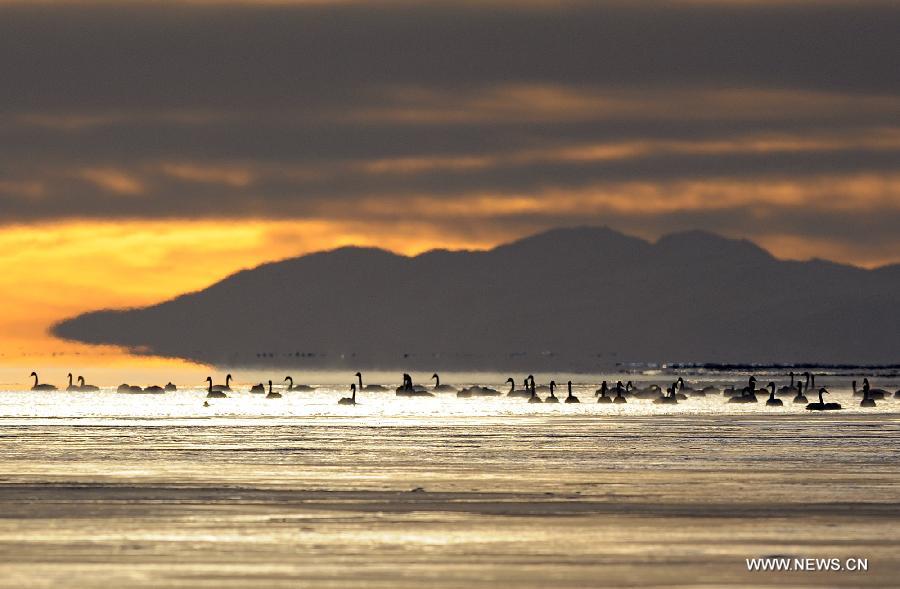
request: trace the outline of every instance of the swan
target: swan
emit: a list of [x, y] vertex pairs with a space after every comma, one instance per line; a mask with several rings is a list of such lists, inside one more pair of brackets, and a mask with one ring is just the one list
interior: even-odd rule
[[363, 386], [361, 372], [357, 372], [355, 375], [359, 381], [357, 388], [360, 392], [365, 391], [379, 392], [388, 391], [389, 389], [381, 385], [376, 384]]
[[478, 385], [473, 385], [473, 386], [465, 388], [457, 392], [457, 397], [464, 398], [469, 398], [475, 396], [499, 396], [502, 394], [495, 389]]
[[226, 380], [226, 385], [211, 385], [211, 390], [216, 391], [225, 392], [229, 392], [232, 390], [230, 386], [230, 382], [232, 379], [232, 375], [227, 373]]
[[671, 386], [667, 388], [667, 395], [658, 397], [654, 400], [654, 404], [677, 404], [678, 399], [676, 395], [676, 392], [678, 385], [677, 381], [671, 385]]
[[523, 389], [515, 389], [514, 380], [510, 377], [506, 382], [510, 383], [510, 389], [507, 394], [507, 396], [512, 397], [523, 397], [521, 398], [531, 397], [531, 390], [530, 392], [528, 377], [523, 381]]
[[441, 384], [439, 375], [436, 373], [434, 373], [431, 378], [435, 380], [435, 386], [433, 387], [433, 391], [438, 392], [457, 392], [457, 389], [451, 385]]
[[607, 396], [608, 386], [607, 381], [602, 381], [600, 388], [596, 391], [600, 394], [597, 398], [597, 403], [612, 403], [612, 399]]
[[128, 383], [122, 383], [117, 388], [117, 393], [126, 393], [133, 394], [142, 393], [143, 391], [142, 387], [126, 384]]
[[75, 391], [80, 391], [79, 387], [73, 384], [73, 377], [72, 373], [68, 373], [68, 385], [66, 389], [66, 391], [70, 392]]
[[868, 378], [863, 378], [863, 385], [864, 389], [868, 389], [868, 394], [869, 398], [876, 399], [883, 399], [891, 394], [889, 392], [883, 389], [879, 388], [872, 388], [870, 387]]
[[227, 398], [226, 393], [222, 390], [218, 390], [214, 388], [213, 383], [212, 377], [208, 376], [206, 380], [208, 383], [208, 387], [207, 398]]
[[703, 396], [717, 394], [719, 393], [719, 389], [712, 385], [708, 385], [701, 389], [699, 391], [700, 396]]
[[355, 382], [350, 385], [351, 389], [351, 397], [344, 397], [338, 400], [338, 405], [356, 405], [356, 400], [355, 400], [357, 388]]
[[270, 379], [268, 382], [268, 392], [265, 398], [268, 399], [278, 399], [282, 398], [282, 394], [278, 392], [273, 392], [272, 388], [273, 384]]
[[803, 403], [807, 403], [808, 401], [807, 397], [803, 393], [803, 383], [798, 381], [796, 384], [797, 388], [797, 395], [793, 398], [793, 403], [798, 404]]
[[871, 393], [867, 382], [865, 382], [863, 392], [863, 398], [860, 403], [860, 407], [876, 407], [875, 399], [871, 397]]
[[[684, 379], [680, 376], [677, 381], [678, 387], [678, 394], [683, 396], [684, 399], [687, 399], [687, 395], [696, 396], [705, 396], [705, 393], [698, 391], [691, 387], [686, 386]], [[683, 398], [680, 395], [679, 399]]]
[[768, 400], [766, 402], [766, 406], [774, 407], [778, 407], [783, 406], [783, 401], [775, 397], [776, 393], [776, 386], [774, 382], [769, 382], [768, 386], [771, 390]]
[[749, 379], [749, 385], [743, 388], [740, 395], [731, 397], [728, 401], [728, 403], [754, 403], [758, 402], [755, 392], [756, 392], [756, 378], [752, 375]]
[[99, 391], [100, 389], [98, 386], [94, 385], [85, 384], [85, 380], [83, 376], [78, 376], [77, 379], [79, 383], [78, 389], [83, 392], [88, 392]]
[[624, 392], [624, 388], [621, 381], [617, 381], [616, 390], [616, 395], [613, 399], [613, 403], [625, 403], [628, 401], [623, 394]]
[[421, 397], [433, 397], [434, 395], [423, 388], [422, 387], [413, 385], [412, 379], [409, 374], [403, 373], [404, 384], [397, 388], [396, 393], [397, 396]]
[[789, 374], [790, 378], [790, 385], [784, 385], [778, 389], [778, 395], [791, 395], [796, 394], [797, 390], [795, 386], [795, 373], [791, 370]]
[[155, 385], [150, 386], [146, 387], [142, 390], [143, 393], [154, 394], [160, 394], [165, 392], [165, 388]]
[[259, 394], [264, 393], [266, 392], [266, 388], [264, 384], [260, 382], [261, 383], [255, 384], [257, 385], [252, 385], [249, 392], [251, 393], [255, 393]]
[[820, 401], [807, 404], [806, 409], [819, 411], [826, 410], [838, 410], [843, 409], [839, 403], [825, 403], [824, 400], [823, 395], [829, 393], [824, 387], [819, 389], [818, 393]]
[[564, 402], [567, 403], [580, 403], [580, 402], [577, 396], [573, 395], [572, 388], [572, 382], [570, 379], [567, 383], [568, 394]]
[[724, 388], [722, 392], [724, 396], [733, 396], [741, 393], [740, 389], [737, 389], [738, 385], [729, 385]]
[[173, 383], [170, 381], [165, 385], [164, 390], [167, 392], [173, 392], [177, 391], [177, 386]]
[[315, 388], [311, 386], [303, 384], [295, 385], [291, 376], [286, 376], [284, 381], [289, 383], [287, 390], [290, 391], [315, 391]]
[[53, 391], [57, 390], [57, 387], [51, 384], [40, 384], [36, 372], [32, 372], [30, 376], [34, 378], [34, 384], [31, 388], [31, 390], [38, 391]]
[[545, 399], [545, 402], [550, 403], [559, 403], [559, 399], [555, 396], [554, 392], [556, 385], [555, 381], [551, 380], [549, 385], [550, 391], [550, 396]]
[[538, 396], [537, 397], [536, 391], [533, 380], [531, 383], [530, 396], [527, 402], [532, 403], [543, 403], [542, 399]]

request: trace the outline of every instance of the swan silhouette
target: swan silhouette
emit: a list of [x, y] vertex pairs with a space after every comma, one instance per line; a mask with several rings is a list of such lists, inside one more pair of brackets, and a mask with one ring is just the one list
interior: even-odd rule
[[769, 397], [766, 402], [766, 406], [774, 407], [778, 407], [783, 406], [783, 400], [776, 398], [776, 386], [774, 382], [770, 382], [767, 387], [771, 389]]
[[793, 395], [797, 393], [797, 390], [795, 386], [795, 373], [791, 370], [789, 374], [790, 378], [790, 385], [784, 385], [778, 389], [778, 395]]
[[251, 386], [250, 390], [248, 391], [251, 393], [261, 394], [266, 392], [266, 388], [264, 384], [260, 382], [260, 383]]
[[350, 384], [351, 392], [351, 397], [344, 397], [338, 400], [338, 405], [356, 405], [356, 394], [357, 388], [355, 383]]
[[282, 398], [282, 394], [278, 392], [273, 392], [273, 383], [270, 379], [268, 382], [268, 392], [265, 398], [268, 399], [278, 399]]
[[676, 393], [678, 386], [677, 380], [671, 386], [667, 388], [667, 395], [658, 397], [654, 400], [654, 404], [677, 404], [678, 400]]
[[435, 386], [433, 387], [433, 391], [438, 392], [457, 392], [457, 389], [451, 385], [441, 384], [439, 375], [436, 373], [434, 373], [431, 378], [435, 380]]
[[214, 388], [213, 383], [212, 377], [208, 376], [206, 380], [208, 383], [207, 398], [227, 398], [225, 391]]
[[554, 391], [556, 387], [556, 384], [554, 380], [551, 380], [549, 385], [550, 391], [550, 396], [545, 399], [545, 402], [550, 403], [559, 403], [559, 399], [555, 396]]
[[577, 396], [573, 395], [572, 388], [572, 382], [570, 379], [567, 383], [568, 394], [564, 402], [567, 403], [580, 403], [580, 402]]
[[512, 397], [516, 397], [527, 398], [531, 397], [531, 393], [529, 385], [529, 381], [527, 376], [523, 382], [524, 389], [515, 389], [514, 379], [510, 378], [505, 382], [510, 383], [510, 389], [507, 394], [507, 396]]
[[53, 391], [58, 390], [57, 387], [51, 384], [43, 384], [39, 383], [38, 376], [36, 372], [32, 372], [30, 376], [34, 378], [34, 384], [31, 388], [31, 390], [36, 391]]
[[232, 375], [227, 373], [226, 380], [226, 385], [211, 385], [211, 390], [214, 391], [225, 392], [229, 392], [232, 390], [230, 386], [230, 382], [232, 379]]
[[359, 383], [356, 389], [361, 392], [365, 391], [370, 392], [379, 392], [388, 391], [389, 389], [381, 385], [376, 384], [372, 384], [363, 386], [362, 377], [361, 372], [357, 372], [355, 375], [358, 379]]
[[462, 398], [469, 398], [475, 396], [499, 396], [502, 394], [495, 389], [478, 385], [471, 385], [473, 386], [464, 388], [456, 393], [457, 397]]
[[754, 376], [750, 376], [748, 386], [743, 388], [740, 395], [731, 397], [728, 401], [728, 403], [754, 403], [758, 402], [755, 392], [756, 392], [756, 384], [757, 380]]
[[66, 389], [66, 391], [70, 392], [75, 391], [80, 391], [79, 387], [73, 384], [73, 377], [72, 373], [68, 373], [67, 378], [68, 376], [68, 385]]
[[823, 395], [829, 393], [823, 386], [818, 392], [819, 401], [807, 404], [806, 409], [819, 411], [826, 410], [838, 410], [843, 409], [839, 403], [825, 403]]
[[313, 391], [316, 389], [313, 387], [305, 384], [301, 384], [295, 385], [291, 376], [286, 376], [284, 381], [289, 383], [287, 390], [290, 391]]
[[696, 396], [705, 396], [705, 393], [698, 391], [691, 387], [687, 386], [683, 378], [679, 377], [676, 382], [678, 385], [678, 393], [683, 396], [684, 399], [687, 399], [687, 395]]
[[[543, 403], [542, 399], [537, 395], [533, 380], [531, 382], [530, 396], [528, 400], [529, 403]], [[527, 383], [527, 378], [526, 381]]]
[[84, 392], [89, 392], [98, 391], [101, 389], [95, 385], [86, 384], [83, 376], [78, 376], [77, 379], [79, 384], [78, 386], [78, 390]]
[[143, 390], [140, 386], [130, 385], [127, 383], [122, 383], [117, 388], [117, 393], [136, 394], [143, 393]]
[[150, 394], [161, 394], [165, 392], [165, 388], [155, 385], [150, 385], [152, 386], [145, 387], [142, 392]]
[[793, 403], [798, 404], [804, 404], [808, 402], [807, 397], [803, 393], [803, 383], [798, 381], [796, 384], [797, 389], [797, 393], [793, 400]]
[[891, 394], [889, 392], [881, 388], [871, 388], [869, 382], [868, 378], [863, 378], [863, 384], [864, 390], [868, 389], [868, 394], [869, 398], [874, 399], [883, 399]]
[[170, 381], [165, 385], [164, 390], [167, 392], [173, 392], [177, 391], [177, 386], [173, 383]]
[[598, 392], [597, 403], [612, 403], [612, 399], [607, 396], [608, 388], [607, 381], [603, 380], [600, 387], [597, 391]]
[[422, 397], [433, 397], [434, 395], [423, 388], [422, 387], [413, 385], [412, 379], [409, 374], [403, 373], [403, 385], [397, 388], [396, 392], [396, 396]]
[[621, 381], [617, 381], [616, 390], [616, 395], [611, 402], [620, 404], [623, 403], [627, 403], [627, 400], [623, 393], [624, 393], [624, 388]]
[[863, 394], [863, 398], [860, 403], [860, 407], [876, 407], [875, 399], [871, 397], [871, 392], [869, 387], [868, 382], [864, 382]]

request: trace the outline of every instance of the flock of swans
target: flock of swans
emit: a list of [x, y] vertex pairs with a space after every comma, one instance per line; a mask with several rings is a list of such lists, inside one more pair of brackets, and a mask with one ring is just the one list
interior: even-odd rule
[[[612, 388], [604, 380], [594, 394], [597, 403], [627, 403], [629, 398], [651, 400], [656, 404], [673, 405], [690, 398], [722, 394], [728, 403], [759, 403], [758, 395], [768, 395], [764, 405], [771, 407], [784, 407], [784, 400], [778, 397], [791, 397], [792, 404], [805, 404], [807, 410], [817, 411], [840, 410], [843, 406], [834, 402], [825, 402], [824, 397], [829, 392], [825, 387], [815, 388], [815, 375], [807, 371], [799, 375], [804, 378], [795, 380], [795, 373], [790, 371], [790, 384], [777, 387], [775, 382], [770, 382], [762, 389], [757, 388], [757, 379], [751, 375], [746, 386], [728, 386], [721, 390], [711, 385], [698, 389], [691, 387], [680, 377], [664, 390], [657, 384], [650, 384], [643, 387], [635, 386], [631, 380], [624, 384], [619, 380]], [[514, 378], [507, 379], [508, 389], [505, 393], [490, 387], [475, 385], [461, 389], [441, 383], [438, 373], [433, 374], [434, 385], [430, 387], [414, 384], [411, 375], [403, 373], [402, 384], [394, 389], [396, 395], [403, 397], [434, 397], [438, 393], [455, 393], [458, 398], [489, 397], [505, 396], [526, 399], [528, 403], [580, 403], [579, 398], [572, 393], [572, 381], [567, 381], [567, 395], [561, 398], [556, 396], [558, 385], [553, 379], [546, 385], [536, 385], [533, 374], [523, 379], [521, 388], [517, 388]], [[900, 398], [900, 390], [893, 393], [883, 389], [871, 387], [868, 378], [864, 378], [862, 388], [857, 389], [857, 380], [852, 382], [853, 395], [861, 398], [860, 407], [876, 407], [876, 401], [891, 397]], [[376, 384], [363, 385], [362, 373], [356, 372], [357, 381], [350, 385], [351, 395], [338, 400], [339, 405], [357, 405], [357, 392], [389, 392], [391, 388]], [[163, 386], [154, 385], [143, 387], [123, 383], [117, 387], [117, 392], [125, 394], [161, 394], [178, 390], [176, 385], [170, 382]], [[213, 377], [207, 377], [207, 398], [227, 398], [232, 389], [232, 374], [227, 374], [224, 384], [214, 384]], [[67, 392], [91, 392], [100, 390], [99, 386], [87, 384], [83, 376], [75, 378], [69, 373]], [[283, 397], [281, 392], [273, 390], [273, 381], [269, 380], [267, 384], [259, 383], [249, 388], [250, 393], [264, 394], [266, 399], [278, 399]], [[304, 384], [296, 384], [290, 375], [284, 378], [283, 391], [314, 391], [316, 387]], [[40, 383], [37, 373], [31, 372], [34, 382], [31, 391], [57, 391], [56, 385]], [[817, 394], [818, 401], [809, 402], [806, 394], [811, 391]], [[539, 393], [550, 393], [543, 399]]]

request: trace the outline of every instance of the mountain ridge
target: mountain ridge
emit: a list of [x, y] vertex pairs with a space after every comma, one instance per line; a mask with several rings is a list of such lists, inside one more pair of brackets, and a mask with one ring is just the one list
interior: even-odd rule
[[144, 308], [94, 311], [60, 322], [51, 328], [55, 336], [87, 343], [118, 345], [148, 353], [228, 366], [293, 366], [312, 368], [599, 370], [622, 363], [705, 362], [737, 363], [754, 362], [885, 363], [900, 360], [900, 274], [891, 268], [868, 270], [842, 264], [780, 260], [749, 240], [733, 240], [710, 232], [690, 231], [667, 235], [653, 243], [606, 228], [582, 227], [548, 231], [487, 250], [433, 250], [409, 257], [376, 248], [344, 247], [274, 262], [239, 271], [208, 287]]

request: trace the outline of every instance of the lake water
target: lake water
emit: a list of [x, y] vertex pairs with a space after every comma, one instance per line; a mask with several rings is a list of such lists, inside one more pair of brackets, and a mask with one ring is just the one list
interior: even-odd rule
[[[722, 395], [693, 398], [670, 407], [631, 398], [626, 405], [597, 405], [592, 394], [600, 379], [670, 382], [672, 375], [580, 375], [574, 378], [581, 404], [533, 405], [514, 397], [458, 399], [451, 392], [432, 399], [403, 399], [391, 392], [358, 394], [358, 407], [337, 406], [347, 385], [326, 385], [311, 393], [287, 392], [280, 401], [249, 393], [243, 380], [231, 398], [205, 400], [202, 384], [165, 395], [123, 395], [108, 387], [96, 393], [1, 391], [0, 399], [0, 586], [223, 587], [555, 587], [896, 586], [900, 573], [900, 399], [885, 399], [874, 409], [861, 409], [849, 389], [850, 374], [817, 378], [846, 410], [814, 415], [799, 406], [728, 405]], [[868, 572], [748, 572], [745, 559], [769, 555], [810, 558], [868, 558]], [[443, 375], [446, 383], [486, 383], [504, 391], [502, 375]], [[691, 384], [746, 381], [743, 374], [687, 375]], [[873, 383], [894, 392], [900, 387], [898, 379], [882, 377]], [[316, 375], [318, 383], [347, 381], [344, 375]], [[760, 385], [775, 377], [759, 374]]]

